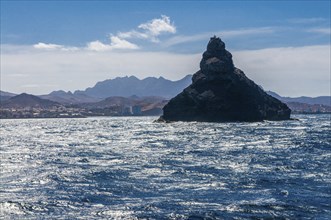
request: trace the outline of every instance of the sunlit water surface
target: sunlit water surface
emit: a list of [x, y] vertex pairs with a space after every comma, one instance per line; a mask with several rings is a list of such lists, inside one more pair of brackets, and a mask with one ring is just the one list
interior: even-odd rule
[[0, 120], [1, 147], [0, 206], [0, 218], [9, 219], [190, 219], [244, 219], [248, 218], [331, 219], [331, 182], [330, 165], [331, 161], [330, 126], [330, 115], [294, 115], [299, 121], [266, 122], [256, 123], [153, 123], [154, 117], [134, 117], [70, 119], [36, 119]]

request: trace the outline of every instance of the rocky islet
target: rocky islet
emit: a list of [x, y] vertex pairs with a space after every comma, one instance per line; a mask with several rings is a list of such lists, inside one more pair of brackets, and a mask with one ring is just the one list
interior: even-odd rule
[[215, 36], [210, 39], [206, 50], [203, 54], [200, 64], [200, 70], [193, 75], [191, 84], [175, 97], [171, 99], [167, 105], [163, 109], [163, 116], [160, 117], [159, 121], [193, 121], [216, 122], [230, 122], [243, 121], [250, 122], [268, 120], [286, 120], [290, 119], [291, 110], [282, 102], [264, 92], [262, 88], [245, 76], [244, 72], [234, 66], [231, 53], [225, 49], [225, 43], [219, 38]]

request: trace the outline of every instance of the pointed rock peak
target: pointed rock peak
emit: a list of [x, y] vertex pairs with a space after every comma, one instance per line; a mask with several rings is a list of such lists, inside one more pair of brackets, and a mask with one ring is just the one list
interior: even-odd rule
[[219, 38], [215, 36], [211, 38], [207, 46], [207, 50], [203, 53], [203, 57], [200, 63], [200, 67], [203, 72], [206, 73], [228, 73], [233, 71], [234, 67], [231, 53], [226, 50], [224, 42]]
[[218, 37], [217, 37], [214, 35], [215, 36], [211, 37], [209, 42], [207, 46], [207, 51], [210, 52], [217, 52], [215, 53], [222, 51], [226, 50], [225, 49], [225, 43]]

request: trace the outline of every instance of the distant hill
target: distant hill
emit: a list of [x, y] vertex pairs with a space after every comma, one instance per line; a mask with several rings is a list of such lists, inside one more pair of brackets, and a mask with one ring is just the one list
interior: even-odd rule
[[16, 96], [16, 94], [8, 92], [2, 91], [0, 89], [0, 103], [9, 99], [14, 96]]
[[292, 97], [283, 97], [274, 92], [270, 91], [267, 91], [268, 94], [286, 103], [290, 102], [303, 103], [313, 105], [318, 104], [322, 105], [331, 106], [331, 96], [327, 96], [311, 97], [305, 97], [305, 96], [290, 98]]
[[98, 82], [93, 88], [88, 88], [83, 91], [75, 91], [73, 95], [84, 95], [97, 98], [105, 98], [115, 96], [129, 97], [133, 95], [140, 96], [157, 96], [161, 97], [170, 98], [175, 96], [191, 83], [192, 75], [188, 75], [181, 79], [182, 80], [174, 81], [168, 80], [162, 77], [157, 78], [155, 77], [149, 77], [141, 80], [134, 76], [126, 77], [118, 77], [114, 79], [104, 80], [106, 81]]
[[2, 91], [0, 90], [0, 96], [7, 96], [12, 97], [18, 95], [13, 93]]
[[24, 93], [21, 94], [16, 96], [14, 96], [5, 101], [1, 102], [1, 108], [18, 108], [16, 109], [25, 108], [45, 108], [45, 109], [57, 106], [61, 106], [62, 105], [56, 102], [44, 99], [42, 99], [36, 96]]
[[97, 102], [103, 99], [99, 98], [93, 97], [91, 97], [84, 94], [74, 94], [71, 92], [66, 92], [62, 90], [58, 90], [60, 91], [54, 91], [47, 95], [43, 95], [39, 96], [40, 98], [47, 99], [53, 101], [58, 102], [62, 104], [71, 104], [86, 103], [90, 103]]

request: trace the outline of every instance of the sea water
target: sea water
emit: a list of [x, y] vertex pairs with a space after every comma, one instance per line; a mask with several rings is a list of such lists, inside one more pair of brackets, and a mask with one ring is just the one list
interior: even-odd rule
[[270, 121], [255, 123], [199, 123], [195, 122], [153, 123], [156, 118], [150, 117], [109, 117], [74, 119], [21, 119], [0, 121], [1, 147], [0, 206], [0, 218], [7, 219], [241, 219], [252, 218], [331, 219], [331, 148], [330, 115], [294, 115], [298, 120], [274, 122]]

